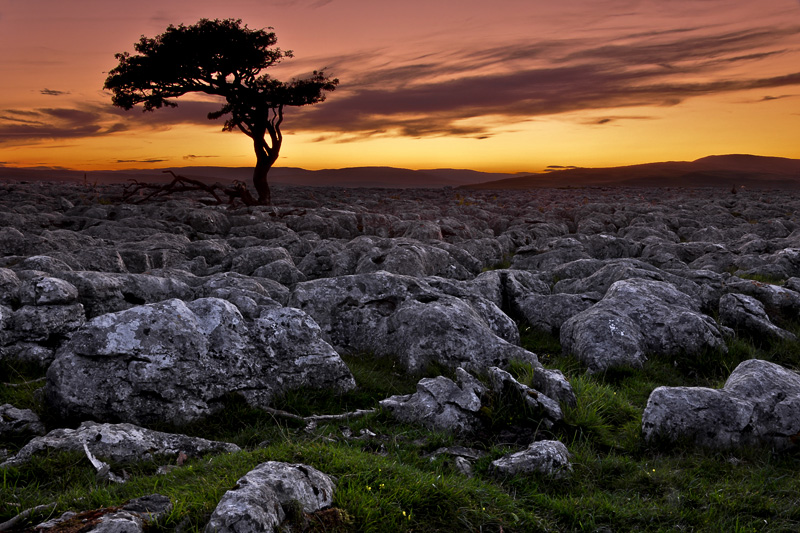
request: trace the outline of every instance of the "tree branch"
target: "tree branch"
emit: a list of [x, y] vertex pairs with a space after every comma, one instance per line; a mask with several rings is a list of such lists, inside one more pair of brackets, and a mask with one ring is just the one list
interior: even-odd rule
[[313, 422], [345, 420], [351, 418], [355, 418], [364, 416], [375, 413], [379, 410], [377, 409], [363, 409], [336, 415], [313, 415], [304, 417], [282, 410], [266, 407], [260, 408], [276, 417], [286, 418], [307, 424]]
[[[243, 182], [235, 181], [229, 186], [224, 186], [218, 183], [209, 185], [201, 181], [177, 175], [171, 170], [163, 171], [172, 175], [174, 179], [168, 184], [145, 183], [137, 181], [124, 186], [122, 200], [138, 204], [160, 196], [167, 196], [177, 193], [197, 191], [205, 192], [213, 197], [217, 205], [223, 204], [223, 200], [217, 193], [219, 192], [227, 196], [229, 205], [234, 205], [236, 199], [240, 199], [245, 205], [257, 205], [257, 202]], [[148, 194], [142, 197], [142, 191], [152, 191]]]
[[51, 510], [56, 507], [57, 503], [53, 502], [51, 503], [37, 506], [26, 510], [13, 517], [7, 521], [0, 524], [0, 531], [7, 531], [12, 529], [20, 522], [29, 518], [33, 514]]

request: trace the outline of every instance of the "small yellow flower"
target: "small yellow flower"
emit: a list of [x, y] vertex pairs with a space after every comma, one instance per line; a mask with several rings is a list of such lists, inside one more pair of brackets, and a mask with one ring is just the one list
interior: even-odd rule
[[372, 487], [370, 486], [368, 486], [366, 487], [368, 491], [371, 491], [372, 489]]
[[382, 489], [386, 486], [382, 483], [380, 484], [379, 485], [379, 489]]

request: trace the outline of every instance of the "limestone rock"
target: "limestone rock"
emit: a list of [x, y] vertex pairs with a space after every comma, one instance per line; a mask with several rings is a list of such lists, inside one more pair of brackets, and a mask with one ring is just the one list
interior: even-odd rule
[[45, 397], [51, 409], [63, 417], [107, 421], [122, 421], [144, 424], [157, 421], [183, 425], [221, 409], [223, 397], [231, 393], [242, 394], [253, 406], [266, 406], [274, 396], [301, 386], [345, 391], [355, 386], [352, 376], [337, 353], [320, 338], [319, 328], [307, 315], [296, 309], [269, 309], [253, 322], [247, 321], [232, 303], [216, 298], [204, 298], [188, 303], [175, 299], [99, 316], [93, 319], [58, 350], [55, 360], [48, 370]]
[[721, 332], [713, 320], [699, 311], [699, 303], [669, 283], [644, 279], [631, 279], [615, 282], [601, 301], [590, 308], [572, 317], [563, 324], [560, 337], [564, 351], [573, 353], [587, 365], [590, 372], [600, 372], [608, 368], [619, 367], [641, 368], [647, 352], [669, 355], [688, 354], [697, 354], [709, 349], [726, 350]]
[[19, 409], [10, 404], [0, 405], [0, 439], [25, 435], [41, 435], [45, 433], [45, 428], [36, 414], [29, 409]]
[[457, 383], [443, 376], [421, 379], [417, 385], [417, 390], [414, 394], [393, 396], [380, 402], [381, 407], [391, 412], [394, 417], [402, 421], [421, 424], [433, 430], [461, 433], [469, 433], [478, 427], [479, 420], [477, 415], [481, 408], [481, 396], [487, 392], [485, 387], [476, 379], [460, 367], [457, 371]]
[[235, 487], [224, 495], [214, 511], [205, 529], [206, 533], [240, 533], [270, 531], [277, 529], [288, 515], [284, 509], [299, 503], [303, 511], [310, 513], [331, 506], [335, 486], [330, 477], [309, 466], [269, 461], [260, 465], [238, 480]]
[[719, 305], [719, 315], [721, 324], [750, 335], [775, 339], [797, 341], [795, 335], [773, 324], [770, 320], [762, 303], [754, 298], [746, 295], [729, 293], [721, 297]]
[[419, 372], [432, 362], [453, 368], [463, 366], [478, 370], [494, 366], [505, 366], [512, 359], [536, 361], [535, 355], [504, 339], [499, 335], [509, 335], [514, 326], [512, 321], [489, 301], [476, 297], [471, 301], [446, 294], [421, 279], [382, 272], [317, 280], [297, 284], [288, 303], [307, 312], [320, 324], [325, 338], [340, 350], [372, 352], [377, 355], [396, 358], [408, 371]]
[[740, 363], [729, 377], [722, 389], [712, 389], [700, 387], [659, 387], [652, 392], [642, 417], [642, 432], [646, 441], [662, 440], [677, 441], [686, 439], [700, 446], [719, 449], [728, 449], [746, 446], [764, 446], [782, 450], [795, 447], [800, 429], [800, 375], [773, 363], [752, 359]]
[[572, 466], [570, 460], [570, 454], [566, 446], [559, 441], [551, 440], [533, 442], [527, 449], [504, 456], [492, 462], [490, 468], [495, 475], [506, 476], [512, 476], [537, 473], [557, 479], [568, 477], [572, 471]]
[[84, 452], [83, 446], [85, 442], [92, 454], [100, 458], [120, 463], [130, 463], [167, 456], [172, 460], [181, 452], [191, 457], [212, 453], [233, 453], [241, 450], [234, 444], [209, 440], [178, 434], [166, 433], [147, 429], [130, 424], [101, 424], [93, 422], [84, 422], [76, 429], [56, 429], [43, 436], [34, 438], [15, 455], [2, 463], [0, 467], [15, 466], [26, 463], [32, 456], [52, 450]]
[[169, 498], [158, 493], [130, 500], [118, 508], [93, 510], [80, 513], [68, 511], [60, 517], [37, 525], [33, 530], [46, 532], [51, 530], [58, 531], [68, 530], [68, 528], [78, 526], [82, 532], [107, 533], [140, 533], [146, 530], [147, 525], [165, 517], [170, 513], [173, 507]]

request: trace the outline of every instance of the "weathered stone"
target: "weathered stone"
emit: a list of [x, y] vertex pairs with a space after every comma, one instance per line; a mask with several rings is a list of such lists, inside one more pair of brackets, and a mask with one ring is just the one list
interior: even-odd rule
[[19, 305], [19, 289], [21, 282], [17, 276], [12, 270], [4, 268], [0, 268], [0, 305], [13, 307]]
[[120, 311], [143, 304], [160, 302], [171, 298], [190, 299], [194, 298], [194, 290], [180, 280], [144, 274], [110, 273], [87, 271], [75, 271], [71, 272], [59, 272], [58, 277], [68, 282], [77, 288], [79, 295], [79, 300], [85, 307], [87, 316], [91, 318], [108, 313]]
[[572, 472], [572, 466], [570, 460], [570, 454], [566, 446], [559, 441], [548, 440], [534, 442], [527, 449], [507, 455], [492, 462], [490, 468], [495, 475], [504, 476], [513, 476], [536, 473], [557, 479], [567, 478]]
[[78, 290], [71, 284], [61, 279], [48, 277], [38, 277], [29, 279], [22, 283], [19, 289], [19, 296], [21, 305], [66, 305], [74, 303], [78, 298]]
[[598, 372], [615, 367], [641, 367], [648, 352], [667, 355], [698, 354], [708, 349], [726, 350], [721, 331], [711, 318], [699, 312], [699, 303], [668, 283], [642, 279], [631, 279], [615, 282], [601, 301], [585, 311], [574, 316], [564, 323], [561, 330], [561, 343], [565, 352], [573, 353], [587, 365], [590, 372]]
[[795, 335], [774, 325], [770, 320], [762, 303], [754, 298], [749, 296], [729, 293], [720, 298], [719, 309], [720, 323], [743, 333], [758, 337], [795, 341], [797, 340]]
[[150, 430], [127, 423], [117, 424], [99, 424], [95, 422], [84, 422], [76, 429], [56, 429], [43, 436], [34, 438], [15, 455], [0, 465], [0, 467], [15, 466], [26, 463], [35, 455], [53, 450], [84, 452], [84, 442], [92, 454], [96, 457], [120, 463], [130, 463], [162, 457], [166, 457], [173, 461], [181, 452], [191, 457], [212, 453], [233, 453], [241, 450], [234, 444]]
[[174, 299], [99, 316], [89, 322], [58, 350], [56, 359], [49, 368], [45, 396], [51, 409], [63, 417], [139, 423], [161, 422], [184, 424], [220, 410], [226, 394], [238, 393], [254, 406], [265, 406], [277, 395], [299, 387], [325, 388], [342, 391], [354, 387], [353, 378], [337, 353], [320, 338], [319, 328], [307, 315], [296, 309], [267, 309], [255, 322], [247, 322], [233, 304], [221, 299], [207, 298], [187, 303]]
[[487, 391], [481, 383], [462, 368], [457, 368], [456, 373], [457, 383], [443, 376], [421, 379], [417, 385], [417, 390], [414, 394], [393, 396], [380, 402], [381, 407], [389, 411], [396, 419], [410, 423], [417, 423], [434, 430], [461, 433], [467, 433], [477, 429], [479, 422], [478, 413], [482, 407], [481, 398]]
[[545, 428], [551, 428], [555, 422], [563, 421], [563, 415], [558, 402], [544, 394], [518, 382], [510, 373], [492, 366], [489, 370], [489, 376], [491, 383], [491, 388], [494, 393], [510, 401], [524, 403], [527, 409], [535, 416], [540, 417]]
[[140, 533], [146, 530], [148, 525], [167, 516], [171, 511], [173, 507], [169, 498], [158, 494], [154, 494], [130, 500], [118, 508], [107, 508], [77, 513], [70, 511], [65, 512], [62, 516], [37, 525], [33, 530], [38, 531], [61, 531], [70, 529], [78, 526], [82, 532], [105, 533]]
[[42, 305], [38, 306], [28, 305], [22, 307], [13, 313], [10, 322], [8, 337], [12, 340], [34, 341], [36, 342], [52, 340], [61, 337], [66, 337], [83, 325], [85, 321], [84, 307], [80, 304], [70, 305]]
[[795, 447], [800, 429], [800, 375], [773, 363], [752, 359], [740, 363], [732, 373], [721, 390], [698, 387], [658, 387], [651, 394], [642, 417], [642, 429], [645, 440], [689, 441], [701, 446], [720, 449], [727, 449], [748, 446], [765, 446], [783, 450]]
[[494, 366], [505, 366], [511, 359], [534, 360], [536, 356], [501, 338], [497, 333], [510, 331], [511, 320], [490, 302], [485, 301], [480, 305], [472, 305], [459, 298], [444, 294], [420, 279], [381, 272], [310, 281], [298, 284], [292, 294], [289, 304], [307, 312], [319, 323], [326, 338], [337, 348], [346, 351], [368, 351], [380, 356], [393, 356], [406, 368], [412, 371], [421, 371], [430, 363], [442, 364], [453, 368], [465, 365], [479, 370]]
[[257, 268], [253, 273], [254, 276], [271, 279], [285, 286], [292, 286], [297, 283], [307, 280], [306, 276], [297, 268], [291, 259], [279, 259]]
[[536, 330], [557, 334], [564, 322], [594, 305], [599, 299], [599, 295], [595, 294], [530, 294], [522, 299], [517, 305], [520, 313], [527, 324]]
[[45, 433], [45, 428], [36, 414], [29, 409], [19, 409], [10, 404], [0, 405], [0, 439], [29, 435], [41, 435]]
[[331, 506], [335, 486], [330, 477], [307, 465], [282, 463], [270, 461], [260, 465], [238, 480], [235, 487], [224, 495], [212, 515], [205, 529], [206, 533], [255, 533], [275, 530], [281, 525], [287, 514], [285, 510], [298, 502], [304, 512], [311, 513]]

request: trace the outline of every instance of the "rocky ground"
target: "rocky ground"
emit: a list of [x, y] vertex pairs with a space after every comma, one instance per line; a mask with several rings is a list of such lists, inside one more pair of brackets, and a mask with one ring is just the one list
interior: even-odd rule
[[[351, 391], [357, 384], [341, 356], [358, 352], [391, 359], [405, 372], [424, 375], [415, 393], [385, 398], [378, 407], [400, 420], [458, 434], [485, 430], [480, 414], [489, 396], [513, 397], [537, 414], [543, 428], [558, 425], [576, 400], [571, 381], [520, 345], [520, 324], [559, 337], [563, 351], [576, 357], [589, 375], [643, 367], [649, 357], [697, 358], [724, 352], [731, 337], [797, 340], [785, 327], [800, 318], [800, 196], [785, 191], [603, 188], [496, 191], [281, 188], [274, 191], [275, 206], [251, 208], [204, 205], [201, 197], [178, 197], [136, 205], [119, 203], [120, 188], [40, 183], [0, 182], [0, 359], [7, 364], [33, 364], [49, 368], [41, 400], [49, 415], [46, 428], [33, 412], [10, 405], [0, 406], [0, 440], [21, 434], [36, 438], [4, 460], [0, 468], [22, 464], [32, 455], [51, 448], [84, 450], [101, 471], [104, 459], [119, 461], [151, 453], [235, 453], [235, 445], [146, 430], [157, 422], [180, 428], [220, 412], [225, 398], [237, 393], [251, 406], [270, 410], [275, 399], [293, 390]], [[660, 387], [653, 391], [641, 420], [644, 441], [688, 441], [697, 446], [726, 450], [749, 445], [792, 450], [800, 434], [800, 378], [794, 369], [753, 358], [732, 370], [723, 388]], [[323, 473], [302, 464], [263, 463], [221, 500], [207, 531], [235, 531], [248, 519], [261, 529], [282, 523], [289, 503], [299, 500], [307, 513], [331, 505], [335, 482]], [[569, 452], [562, 442], [542, 440], [494, 462], [492, 468], [509, 476], [537, 470], [556, 477], [570, 475]], [[513, 362], [530, 364], [534, 374], [527, 385], [506, 372]], [[139, 508], [113, 519], [140, 526], [153, 517]], [[170, 504], [150, 495], [153, 510]], [[254, 501], [274, 502], [241, 511]], [[447, 375], [429, 376], [433, 367]]]

